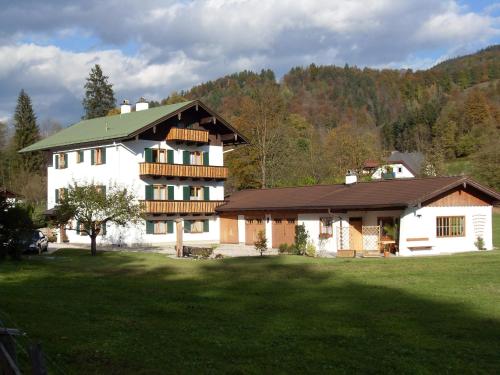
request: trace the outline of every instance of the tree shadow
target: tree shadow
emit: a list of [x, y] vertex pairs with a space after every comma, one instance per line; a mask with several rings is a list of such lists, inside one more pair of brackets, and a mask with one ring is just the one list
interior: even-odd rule
[[[48, 354], [67, 370], [74, 373], [230, 373], [434, 373], [438, 372], [495, 373], [500, 367], [500, 320], [480, 316], [466, 303], [447, 303], [409, 293], [401, 289], [372, 284], [336, 271], [335, 263], [308, 261], [289, 261], [287, 257], [225, 259], [221, 261], [195, 261], [167, 259], [160, 255], [105, 254], [94, 258], [74, 252], [63, 251], [53, 262], [44, 261], [1, 268], [2, 305], [33, 337], [41, 339]], [[43, 316], [42, 320], [33, 320], [32, 316]]]

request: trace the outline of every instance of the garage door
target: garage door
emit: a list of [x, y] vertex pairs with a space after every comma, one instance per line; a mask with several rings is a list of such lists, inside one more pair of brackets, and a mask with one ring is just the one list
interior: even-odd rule
[[258, 232], [261, 231], [265, 232], [264, 218], [248, 218], [246, 219], [245, 230], [245, 244], [248, 245], [254, 245], [258, 238]]
[[221, 243], [234, 244], [239, 243], [238, 232], [238, 221], [237, 216], [221, 216], [220, 221], [221, 219]]
[[274, 218], [272, 225], [272, 248], [278, 248], [280, 244], [285, 244], [292, 245], [295, 240], [295, 229], [297, 218], [291, 217], [286, 218]]

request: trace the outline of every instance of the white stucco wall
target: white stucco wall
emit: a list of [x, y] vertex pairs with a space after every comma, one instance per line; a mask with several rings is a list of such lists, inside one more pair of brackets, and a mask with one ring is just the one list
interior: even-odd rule
[[[162, 184], [174, 186], [174, 200], [183, 200], [183, 186], [208, 186], [210, 190], [210, 200], [224, 200], [224, 181], [199, 181], [161, 178], [140, 178], [139, 171], [139, 163], [145, 161], [144, 148], [174, 149], [174, 163], [182, 165], [182, 154], [183, 150], [209, 152], [211, 166], [223, 166], [223, 147], [210, 145], [196, 146], [175, 145], [162, 141], [135, 140], [129, 142], [106, 145], [92, 148], [106, 147], [106, 164], [96, 165], [91, 164], [91, 148], [84, 148], [84, 163], [77, 163], [77, 149], [64, 151], [68, 156], [68, 167], [63, 169], [57, 169], [53, 166], [48, 166], [47, 201], [47, 208], [55, 207], [55, 189], [67, 187], [74, 182], [92, 182], [109, 187], [115, 183], [128, 188], [140, 199], [145, 199], [145, 186], [149, 184]], [[173, 234], [163, 235], [157, 235], [145, 234], [145, 221], [137, 225], [132, 225], [126, 228], [118, 228], [108, 223], [107, 235], [103, 237], [99, 236], [101, 242], [117, 243], [122, 242], [130, 244], [142, 243], [149, 244], [169, 242], [175, 242], [175, 228]], [[210, 221], [210, 231], [206, 233], [184, 234], [184, 241], [218, 241], [220, 235], [219, 222], [218, 218], [208, 217]], [[70, 242], [81, 243], [89, 243], [88, 236], [79, 236], [76, 231], [68, 230], [67, 235]], [[197, 219], [204, 219], [198, 215]]]
[[[485, 243], [485, 247], [489, 250], [493, 248], [492, 241], [492, 206], [465, 206], [463, 207], [427, 207], [406, 209], [401, 219], [400, 255], [427, 255], [452, 252], [472, 251], [477, 249], [474, 244], [477, 240], [477, 236], [482, 236]], [[461, 237], [446, 237], [438, 238], [436, 235], [436, 216], [465, 216], [465, 236]], [[432, 245], [432, 250], [410, 250], [409, 247], [416, 246], [427, 246]], [[408, 238], [429, 238], [425, 241], [407, 241]]]
[[395, 178], [411, 178], [416, 177], [405, 165], [401, 164], [388, 164], [388, 165], [380, 167], [372, 174], [372, 179], [381, 179], [382, 177], [382, 173], [386, 173], [385, 172], [389, 166], [393, 168], [392, 169], [395, 174]]

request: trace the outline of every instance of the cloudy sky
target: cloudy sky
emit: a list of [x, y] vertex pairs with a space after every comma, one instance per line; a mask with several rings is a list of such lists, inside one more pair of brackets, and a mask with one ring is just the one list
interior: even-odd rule
[[126, 97], [132, 101], [141, 96], [151, 99], [161, 99], [174, 90], [186, 89], [198, 83], [245, 69], [257, 70], [271, 68], [280, 76], [294, 66], [312, 63], [380, 67], [408, 67], [416, 69], [428, 67], [443, 59], [476, 50], [500, 42], [500, 3], [480, 0], [195, 0], [88, 0], [79, 2], [66, 0], [0, 0], [0, 121], [11, 118], [18, 92], [22, 87], [31, 95], [40, 121], [55, 119], [66, 125], [79, 120], [82, 114], [83, 83], [92, 65], [99, 63], [113, 84], [118, 102]]

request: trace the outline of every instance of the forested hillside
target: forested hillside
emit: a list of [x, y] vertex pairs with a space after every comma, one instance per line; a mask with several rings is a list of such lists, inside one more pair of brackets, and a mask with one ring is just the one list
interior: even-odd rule
[[387, 151], [395, 149], [402, 151], [421, 151], [425, 153], [432, 173], [447, 174], [446, 164], [458, 158], [468, 158], [474, 166], [472, 173], [485, 183], [500, 188], [500, 182], [498, 177], [500, 144], [498, 137], [500, 129], [500, 46], [492, 46], [477, 53], [445, 61], [426, 71], [360, 69], [356, 67], [315, 66], [292, 68], [278, 83], [273, 72], [267, 69], [258, 74], [246, 71], [201, 84], [185, 92], [175, 93], [161, 102], [199, 98], [227, 118], [252, 140], [252, 146], [230, 153], [234, 188], [290, 185], [340, 181], [347, 169], [360, 169], [365, 159], [381, 159]]

